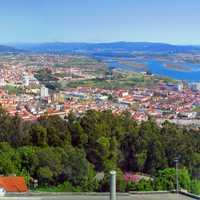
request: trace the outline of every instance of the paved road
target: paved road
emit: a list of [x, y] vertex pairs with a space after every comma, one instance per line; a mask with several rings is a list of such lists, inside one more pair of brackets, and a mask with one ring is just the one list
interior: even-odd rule
[[[96, 196], [76, 195], [69, 195], [57, 196], [53, 196], [47, 195], [49, 196], [31, 196], [27, 197], [23, 196], [13, 197], [0, 197], [1, 200], [109, 200], [109, 197], [107, 196], [99, 196], [101, 195]], [[192, 200], [193, 198], [188, 197], [184, 195], [180, 195], [172, 194], [168, 193], [170, 194], [140, 194], [125, 196], [119, 196], [118, 195], [117, 200]]]

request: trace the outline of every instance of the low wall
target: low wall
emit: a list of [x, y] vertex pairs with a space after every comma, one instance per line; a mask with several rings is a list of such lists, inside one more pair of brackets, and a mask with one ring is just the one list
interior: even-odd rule
[[183, 195], [188, 196], [194, 199], [200, 199], [200, 196], [190, 193], [183, 191], [178, 192]]

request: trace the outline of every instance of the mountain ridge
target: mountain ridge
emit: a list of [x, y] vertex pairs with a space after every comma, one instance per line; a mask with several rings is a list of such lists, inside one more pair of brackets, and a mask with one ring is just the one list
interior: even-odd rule
[[13, 47], [11, 46], [4, 45], [0, 45], [0, 53], [14, 53], [21, 52], [21, 50]]
[[131, 52], [137, 51], [142, 52], [152, 52], [157, 53], [161, 52], [168, 53], [175, 53], [196, 52], [200, 52], [200, 46], [190, 45], [176, 45], [164, 43], [142, 42], [126, 42], [121, 41], [117, 42], [98, 43], [78, 42], [58, 42], [36, 43], [22, 43], [16, 44], [11, 47], [15, 48], [34, 52], [51, 52], [56, 53], [81, 52], [87, 52], [85, 53], [94, 52], [110, 52], [114, 51]]

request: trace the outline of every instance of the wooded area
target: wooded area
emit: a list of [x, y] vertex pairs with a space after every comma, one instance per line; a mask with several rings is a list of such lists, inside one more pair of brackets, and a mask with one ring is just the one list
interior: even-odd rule
[[[174, 158], [179, 157], [180, 179], [180, 187], [190, 190], [192, 189], [199, 193], [194, 189], [198, 184], [200, 160], [200, 131], [179, 127], [166, 121], [160, 128], [152, 118], [145, 122], [139, 124], [131, 118], [130, 113], [124, 113], [118, 116], [113, 115], [111, 111], [98, 112], [93, 110], [89, 110], [84, 114], [78, 116], [71, 112], [64, 120], [57, 116], [43, 116], [36, 122], [23, 122], [17, 115], [12, 117], [2, 108], [0, 108], [0, 174], [5, 175], [14, 174], [26, 176], [28, 184], [31, 178], [39, 180], [39, 188], [53, 188], [54, 191], [108, 191], [108, 172], [113, 169], [117, 170], [118, 187], [118, 191], [139, 190], [162, 190], [175, 188], [175, 179]], [[143, 180], [138, 183], [125, 182], [123, 175], [127, 172], [141, 172], [151, 175], [152, 179], [147, 181]], [[102, 181], [97, 178], [98, 172], [104, 172], [105, 175]]]

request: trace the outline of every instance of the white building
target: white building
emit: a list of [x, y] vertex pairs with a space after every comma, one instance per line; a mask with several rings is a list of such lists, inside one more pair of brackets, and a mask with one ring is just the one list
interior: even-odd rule
[[30, 83], [29, 78], [28, 76], [24, 76], [23, 79], [24, 84], [25, 86], [29, 86], [29, 81]]
[[0, 87], [5, 86], [5, 82], [4, 78], [0, 78]]
[[179, 91], [183, 91], [184, 88], [183, 83], [178, 83], [177, 86], [177, 90]]
[[48, 97], [49, 96], [48, 92], [48, 88], [46, 88], [43, 84], [40, 91], [40, 94], [41, 98]]
[[191, 89], [194, 91], [200, 91], [200, 82], [196, 82], [191, 84]]

